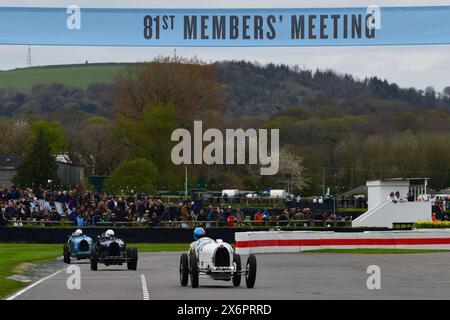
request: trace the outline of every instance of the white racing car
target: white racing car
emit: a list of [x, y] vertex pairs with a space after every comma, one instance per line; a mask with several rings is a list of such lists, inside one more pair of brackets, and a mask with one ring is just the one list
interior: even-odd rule
[[197, 288], [199, 284], [199, 277], [210, 278], [215, 280], [232, 281], [234, 286], [240, 286], [241, 280], [241, 276], [245, 275], [246, 285], [249, 288], [253, 288], [255, 283], [257, 266], [256, 258], [252, 253], [248, 256], [244, 271], [241, 267], [241, 260], [240, 255], [235, 253], [231, 245], [219, 239], [215, 240], [208, 238], [201, 238], [192, 244], [188, 254], [184, 252], [181, 256], [179, 270], [181, 286], [187, 286], [189, 277], [193, 288]]

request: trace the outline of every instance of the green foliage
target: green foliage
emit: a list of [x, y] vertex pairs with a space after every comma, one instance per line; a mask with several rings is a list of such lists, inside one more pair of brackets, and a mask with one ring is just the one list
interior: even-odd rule
[[42, 135], [44, 140], [48, 143], [51, 154], [56, 154], [66, 152], [68, 148], [69, 142], [65, 136], [64, 131], [58, 122], [52, 121], [53, 122], [40, 121], [36, 121], [31, 124], [30, 132], [29, 133], [31, 141], [31, 144], [36, 144], [39, 135]]
[[30, 186], [35, 187], [44, 186], [48, 186], [49, 184], [48, 180], [52, 180], [51, 184], [58, 184], [57, 173], [57, 164], [51, 148], [51, 141], [49, 141], [49, 137], [44, 130], [37, 128], [34, 133], [33, 144], [28, 149], [21, 164], [17, 169], [17, 173], [13, 180], [14, 184], [21, 186]]
[[108, 189], [114, 193], [119, 194], [145, 193], [154, 194], [156, 190], [155, 183], [158, 179], [158, 175], [156, 167], [150, 160], [139, 158], [137, 159], [125, 161], [118, 166], [112, 173], [107, 182]]
[[417, 222], [414, 224], [414, 228], [419, 229], [438, 228], [436, 229], [450, 228], [450, 221], [438, 221], [434, 222], [426, 221], [419, 221], [421, 222]]
[[155, 165], [158, 170], [160, 177], [157, 184], [167, 184], [174, 181], [166, 180], [170, 176], [163, 174], [172, 170], [173, 166], [171, 160], [171, 151], [173, 144], [171, 140], [171, 135], [175, 127], [174, 108], [170, 105], [160, 105], [158, 106], [151, 106], [145, 109], [140, 120], [136, 120], [122, 116], [118, 117], [115, 127], [114, 137], [127, 148], [130, 159], [141, 158], [149, 159]]
[[[192, 117], [205, 120], [214, 118], [211, 105], [212, 87], [205, 85], [216, 80], [209, 71], [214, 70], [220, 83], [220, 87], [228, 96], [227, 102], [212, 99], [228, 109], [220, 114], [223, 123], [210, 122], [206, 126], [220, 128], [280, 128], [281, 146], [290, 145], [296, 148], [291, 151], [302, 158], [311, 186], [302, 189], [302, 196], [322, 193], [322, 183], [337, 193], [364, 184], [367, 179], [402, 176], [430, 176], [430, 187], [437, 191], [450, 185], [450, 88], [440, 95], [431, 88], [424, 90], [405, 88], [376, 77], [359, 80], [349, 75], [336, 73], [331, 70], [311, 70], [272, 64], [262, 65], [241, 61], [213, 63], [210, 69], [196, 66], [195, 61], [178, 63], [169, 59], [162, 59], [146, 66], [145, 73], [131, 74], [133, 82], [125, 82], [123, 99], [117, 102], [118, 88], [110, 83], [116, 71], [125, 70], [125, 66], [117, 64], [67, 66], [57, 66], [0, 72], [0, 113], [7, 117], [15, 117], [16, 121], [1, 120], [0, 151], [22, 153], [29, 139], [24, 139], [23, 131], [28, 131], [31, 122], [41, 119], [60, 121], [68, 134], [79, 131], [83, 132], [77, 142], [79, 149], [69, 149], [71, 156], [82, 155], [76, 161], [86, 165], [92, 173], [106, 175], [125, 158], [140, 157], [149, 159], [155, 164], [162, 179], [156, 184], [163, 189], [180, 189], [183, 183], [183, 168], [172, 165], [170, 159], [170, 136], [173, 126], [190, 128], [179, 121], [192, 125]], [[263, 184], [254, 165], [251, 171], [241, 167], [230, 168], [236, 177], [222, 177], [227, 181], [243, 186], [259, 186]], [[190, 183], [198, 176], [206, 176], [208, 186], [222, 184], [221, 167], [214, 169], [199, 165], [189, 167]], [[106, 118], [115, 121], [114, 140], [104, 144], [110, 130], [106, 128], [100, 136], [100, 124]], [[175, 109], [172, 113], [164, 108], [158, 110], [160, 104], [173, 103]], [[122, 113], [112, 112], [113, 103], [122, 107]], [[72, 148], [74, 144], [73, 136], [69, 136]], [[136, 111], [129, 107], [137, 104]]]
[[94, 115], [96, 116], [92, 116], [84, 120], [81, 124], [84, 125], [103, 125], [107, 124], [109, 120], [106, 117], [102, 116]]

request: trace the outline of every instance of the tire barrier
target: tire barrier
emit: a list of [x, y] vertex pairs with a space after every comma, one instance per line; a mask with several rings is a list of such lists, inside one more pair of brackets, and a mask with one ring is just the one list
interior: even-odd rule
[[281, 253], [298, 252], [325, 249], [355, 249], [362, 248], [385, 249], [450, 249], [450, 229], [440, 230], [431, 230], [396, 231], [374, 231], [354, 233], [303, 231], [236, 232], [235, 237], [236, 248], [238, 254], [263, 253]]

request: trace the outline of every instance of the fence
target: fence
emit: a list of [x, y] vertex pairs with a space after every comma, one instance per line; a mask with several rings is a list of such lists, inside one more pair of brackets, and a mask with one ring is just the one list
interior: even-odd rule
[[[337, 219], [333, 220], [284, 220], [280, 221], [276, 220], [246, 220], [229, 223], [223, 221], [160, 221], [154, 225], [150, 220], [143, 223], [136, 221], [97, 222], [95, 225], [88, 225], [85, 227], [135, 227], [150, 228], [154, 227], [165, 228], [191, 228], [199, 226], [207, 228], [221, 228], [244, 227], [293, 227], [297, 228], [328, 227], [334, 228], [339, 227], [351, 227], [351, 219]], [[74, 222], [66, 220], [62, 221], [40, 220], [30, 219], [14, 219], [7, 222], [7, 227], [27, 227], [31, 226], [38, 227], [62, 227], [73, 228], [77, 227]]]
[[284, 206], [287, 200], [286, 198], [272, 197], [253, 197], [249, 198], [245, 197], [230, 197], [208, 196], [203, 196], [195, 198], [188, 196], [164, 196], [166, 195], [160, 197], [161, 201], [166, 204], [169, 203], [181, 203], [185, 201], [193, 201], [200, 202], [204, 205], [211, 205], [215, 206], [224, 205], [234, 205], [259, 206]]

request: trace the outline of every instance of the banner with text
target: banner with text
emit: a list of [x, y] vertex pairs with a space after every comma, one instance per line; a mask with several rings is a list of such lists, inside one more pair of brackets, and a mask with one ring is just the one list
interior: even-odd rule
[[338, 46], [450, 44], [450, 6], [408, 7], [381, 7], [373, 6], [361, 8], [331, 8], [227, 9], [128, 9], [83, 8], [73, 5], [65, 8], [17, 7], [0, 7], [0, 45], [61, 45], [112, 46], [193, 46], [197, 47], [208, 46], [224, 47], [243, 46]]

